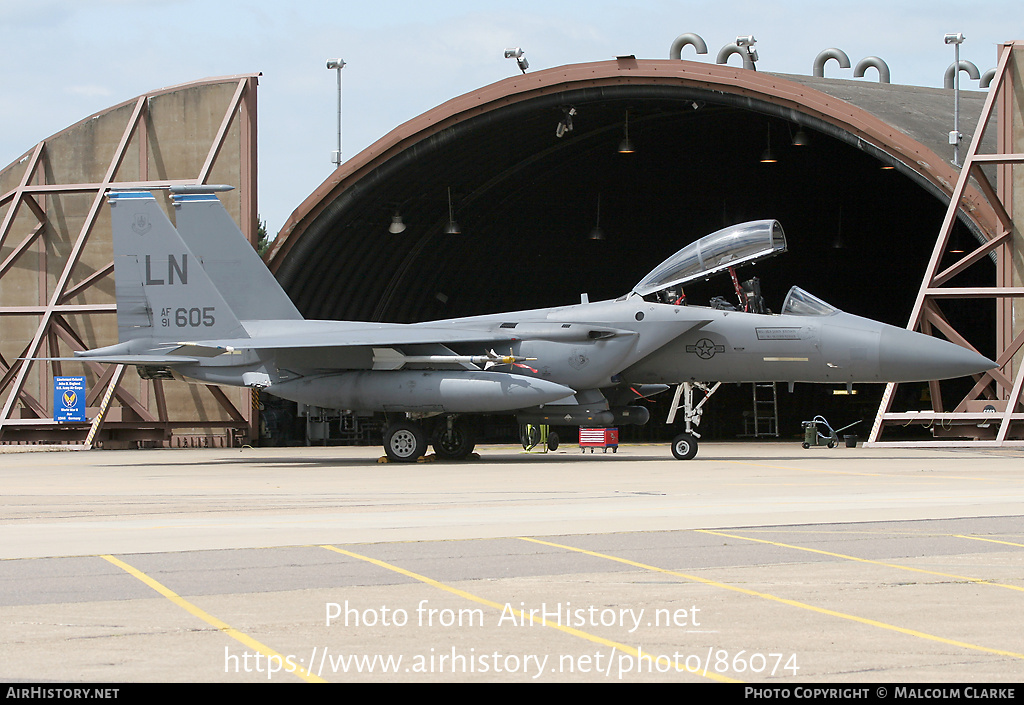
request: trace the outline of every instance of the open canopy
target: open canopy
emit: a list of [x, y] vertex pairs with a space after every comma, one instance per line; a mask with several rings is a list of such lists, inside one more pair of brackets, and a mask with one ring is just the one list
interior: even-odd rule
[[773, 220], [760, 220], [733, 225], [705, 236], [681, 249], [658, 266], [634, 287], [633, 291], [642, 296], [708, 276], [739, 265], [753, 263], [786, 251], [786, 239], [780, 222]]

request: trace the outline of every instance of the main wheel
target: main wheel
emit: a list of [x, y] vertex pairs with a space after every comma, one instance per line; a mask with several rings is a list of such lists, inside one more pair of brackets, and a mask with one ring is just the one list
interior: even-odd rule
[[683, 433], [674, 438], [672, 442], [672, 452], [675, 458], [681, 460], [691, 460], [697, 455], [698, 445], [696, 437], [691, 434]]
[[558, 434], [553, 431], [548, 432], [547, 445], [549, 451], [555, 451], [559, 446], [560, 440]]
[[475, 440], [471, 429], [467, 423], [460, 420], [455, 420], [450, 429], [446, 422], [442, 421], [436, 434], [433, 446], [436, 455], [442, 459], [451, 460], [463, 460], [471, 454], [475, 446]]
[[401, 421], [389, 425], [384, 432], [384, 449], [389, 459], [398, 462], [414, 462], [420, 457], [424, 455], [427, 449], [427, 441], [426, 436], [419, 424], [409, 421]]

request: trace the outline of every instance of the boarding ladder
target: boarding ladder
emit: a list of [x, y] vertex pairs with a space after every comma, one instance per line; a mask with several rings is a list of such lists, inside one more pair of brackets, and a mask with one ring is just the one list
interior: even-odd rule
[[753, 385], [753, 437], [760, 437], [771, 436], [778, 437], [778, 420], [777, 387], [775, 382], [757, 382]]

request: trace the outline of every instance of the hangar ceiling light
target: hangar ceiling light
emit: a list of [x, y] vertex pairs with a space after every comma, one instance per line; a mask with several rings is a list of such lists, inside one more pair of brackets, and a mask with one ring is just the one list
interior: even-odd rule
[[451, 190], [448, 186], [447, 193], [448, 197], [449, 221], [445, 231], [446, 234], [453, 235], [461, 234], [461, 229], [454, 219], [454, 214], [451, 196]]
[[635, 152], [635, 147], [629, 137], [629, 112], [627, 109], [626, 113], [624, 127], [624, 136], [619, 145], [618, 150], [619, 154], [631, 154]]
[[769, 122], [767, 136], [767, 147], [762, 153], [760, 159], [760, 163], [776, 163], [778, 160], [777, 156], [771, 147], [770, 128], [770, 124]]
[[597, 203], [597, 215], [595, 227], [591, 231], [588, 236], [588, 239], [595, 240], [605, 240], [605, 235], [603, 231], [600, 227], [600, 215], [601, 197], [599, 193]]
[[403, 219], [400, 213], [396, 212], [392, 217], [391, 223], [389, 227], [389, 232], [392, 234], [399, 234], [405, 231], [407, 226], [404, 224]]

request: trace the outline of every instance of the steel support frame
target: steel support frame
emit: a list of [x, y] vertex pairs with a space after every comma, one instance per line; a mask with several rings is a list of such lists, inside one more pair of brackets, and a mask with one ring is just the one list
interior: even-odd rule
[[[1019, 354], [1024, 344], [1024, 330], [1014, 335], [1013, 326], [1014, 301], [1024, 296], [1024, 286], [1014, 286], [1013, 275], [1016, 231], [1013, 219], [1013, 191], [1011, 171], [1013, 165], [1024, 165], [1024, 154], [1013, 152], [1011, 105], [1024, 102], [1024, 96], [1016, 95], [1012, 73], [1015, 53], [1018, 67], [1024, 54], [1024, 42], [1008, 42], [1001, 46], [998, 66], [972, 142], [968, 151], [934, 248], [907, 328], [930, 334], [937, 330], [947, 339], [970, 349], [976, 349], [944, 316], [938, 304], [941, 299], [981, 298], [994, 300], [996, 307], [996, 343], [998, 368], [976, 376], [974, 386], [951, 413], [943, 410], [940, 381], [929, 381], [932, 409], [922, 411], [897, 413], [890, 411], [896, 383], [887, 384], [866, 446], [943, 447], [959, 446], [981, 447], [1024, 446], [1024, 405], [1021, 394], [1024, 383], [1024, 368]], [[941, 272], [939, 266], [971, 178], [975, 181], [993, 209], [998, 222], [995, 232], [986, 235], [987, 241]], [[938, 427], [952, 435], [957, 425], [966, 430], [996, 426], [993, 439], [937, 440], [916, 442], [882, 441], [880, 437], [886, 426], [904, 426], [912, 423]], [[943, 286], [957, 275], [994, 253], [997, 260], [995, 286], [965, 288]], [[979, 145], [999, 106], [999, 131], [996, 154], [978, 154]], [[994, 401], [1006, 409], [987, 412], [967, 408], [985, 399]], [[981, 167], [987, 164], [998, 165], [997, 189], [993, 187]]]
[[[234, 122], [240, 131], [240, 167], [241, 229], [250, 243], [256, 243], [258, 223], [256, 200], [256, 95], [259, 73], [199, 81], [143, 95], [123, 105], [132, 105], [131, 114], [100, 182], [69, 184], [46, 183], [45, 168], [41, 168], [47, 148], [46, 139], [34, 147], [18, 186], [0, 196], [0, 207], [9, 206], [0, 224], [0, 247], [7, 243], [19, 212], [27, 208], [39, 223], [0, 261], [0, 279], [52, 228], [38, 197], [57, 194], [93, 194], [93, 200], [52, 291], [40, 285], [39, 306], [0, 306], [0, 330], [5, 317], [32, 315], [40, 317], [31, 341], [13, 361], [0, 356], [0, 396], [9, 391], [0, 411], [0, 442], [28, 438], [87, 440], [85, 447], [91, 447], [103, 426], [104, 413], [98, 414], [92, 424], [59, 424], [53, 421], [48, 399], [35, 399], [25, 387], [33, 364], [49, 364], [51, 375], [62, 375], [61, 361], [37, 362], [34, 358], [58, 356], [58, 340], [74, 350], [86, 349], [83, 340], [63, 316], [70, 314], [83, 315], [86, 322], [92, 316], [116, 314], [115, 304], [78, 304], [71, 301], [114, 273], [113, 261], [72, 285], [72, 278], [92, 235], [107, 192], [112, 189], [161, 189], [177, 184], [206, 184]], [[236, 87], [200, 169], [195, 178], [150, 180], [148, 154], [148, 108], [152, 98], [186, 88], [235, 82]], [[218, 387], [205, 387], [229, 420], [170, 419], [161, 380], [144, 381], [143, 396], [155, 398], [158, 413], [154, 416], [145, 404], [121, 387], [122, 366], [94, 366], [99, 377], [87, 394], [87, 405], [92, 407], [103, 393], [130, 409], [140, 421], [111, 424], [131, 436], [168, 441], [174, 428], [224, 428], [230, 445], [236, 428], [252, 439], [258, 434], [258, 417], [251, 403], [238, 409]], [[139, 143], [139, 181], [121, 181], [116, 179], [134, 137]], [[28, 419], [14, 413], [19, 404], [28, 411]]]

